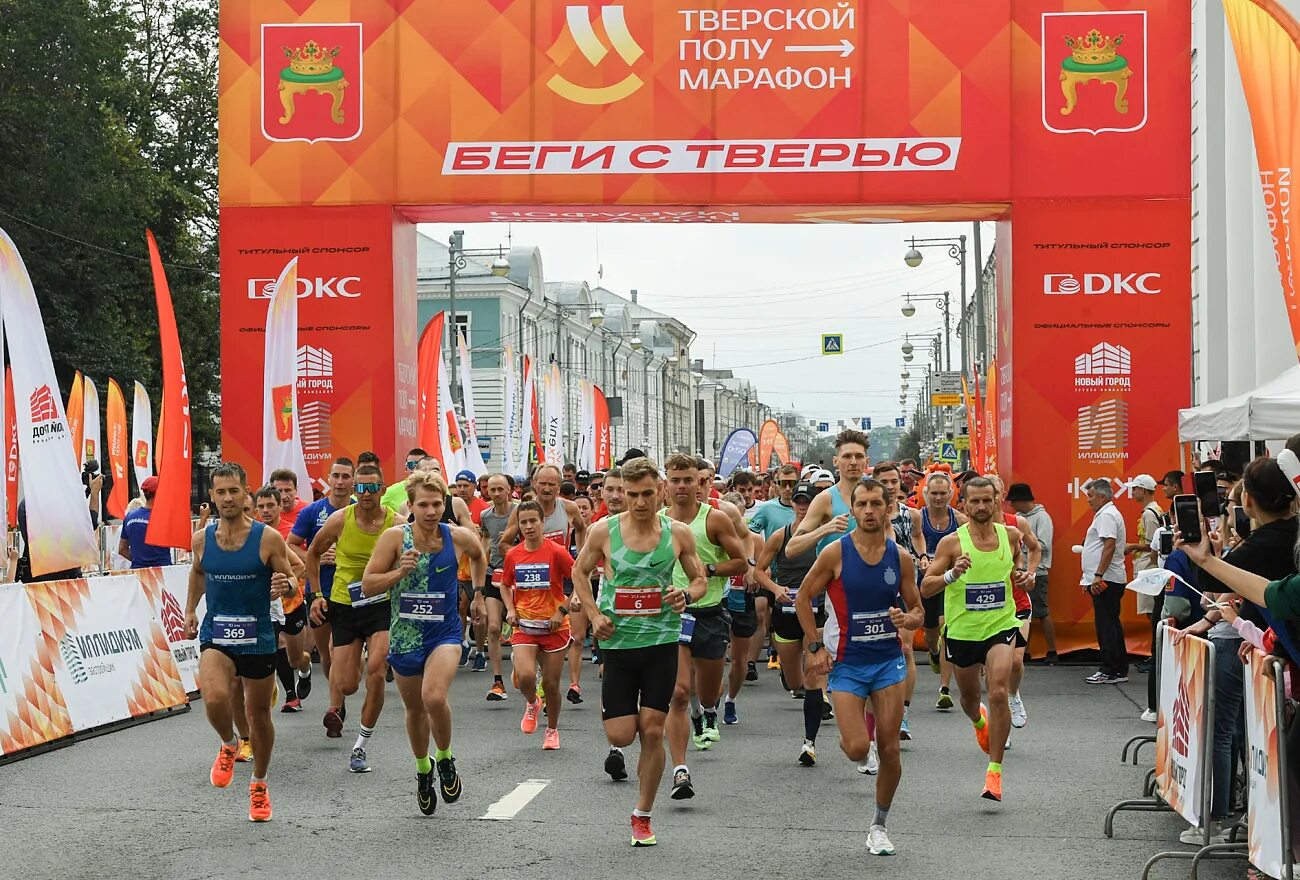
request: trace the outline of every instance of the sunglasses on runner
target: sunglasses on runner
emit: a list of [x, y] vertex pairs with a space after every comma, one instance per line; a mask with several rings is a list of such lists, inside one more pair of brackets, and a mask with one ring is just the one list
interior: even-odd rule
[[776, 482], [778, 486], [785, 487], [792, 487], [798, 485], [798, 480], [777, 480]]
[[354, 484], [354, 488], [357, 494], [378, 494], [381, 489], [381, 484], [377, 482], [371, 483], [363, 483], [359, 482]]
[[407, 460], [405, 463], [405, 467], [407, 471], [412, 471], [418, 466], [418, 461], [412, 460]]

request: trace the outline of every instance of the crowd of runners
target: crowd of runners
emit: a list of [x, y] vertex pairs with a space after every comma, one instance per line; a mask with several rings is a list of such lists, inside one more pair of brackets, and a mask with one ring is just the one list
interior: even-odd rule
[[[672, 800], [696, 797], [687, 752], [717, 747], [723, 727], [740, 722], [742, 687], [764, 659], [803, 706], [803, 737], [789, 760], [813, 768], [820, 727], [833, 719], [844, 755], [876, 783], [868, 841], [871, 854], [892, 855], [887, 819], [901, 776], [900, 741], [910, 739], [917, 674], [912, 645], [921, 643], [940, 682], [935, 709], [963, 711], [988, 762], [970, 795], [1002, 801], [1002, 765], [1012, 730], [1028, 722], [1020, 688], [1039, 545], [1021, 516], [1004, 512], [1004, 488], [996, 476], [913, 473], [890, 461], [870, 466], [866, 433], [845, 429], [836, 437], [833, 467], [783, 465], [764, 475], [740, 469], [722, 483], [708, 460], [679, 452], [659, 464], [632, 449], [619, 466], [595, 475], [543, 463], [524, 481], [499, 473], [480, 480], [465, 471], [448, 483], [436, 459], [411, 449], [404, 479], [387, 482], [373, 453], [333, 461], [324, 498], [302, 506], [290, 472], [276, 472], [267, 487], [252, 490], [240, 465], [226, 462], [211, 473], [214, 521], [195, 533], [185, 626], [201, 647], [199, 678], [207, 718], [222, 742], [210, 772], [212, 786], [229, 787], [238, 761], [252, 761], [249, 820], [272, 819], [267, 777], [274, 745], [273, 711], [300, 712], [312, 690], [313, 647], [325, 678], [324, 735], [342, 739], [352, 702], [357, 728], [347, 767], [356, 774], [370, 771], [369, 743], [392, 681], [401, 699], [415, 769], [417, 808], [426, 815], [461, 798], [448, 694], [459, 668], [492, 669], [487, 701], [521, 700], [521, 733], [532, 736], [543, 724], [542, 749], [560, 749], [559, 719], [565, 703], [584, 703], [583, 674], [588, 657], [599, 672], [599, 704], [608, 743], [602, 770], [615, 782], [635, 773], [638, 791], [630, 822], [633, 846], [655, 845], [651, 814], [669, 756]], [[624, 753], [638, 744], [635, 771]]]

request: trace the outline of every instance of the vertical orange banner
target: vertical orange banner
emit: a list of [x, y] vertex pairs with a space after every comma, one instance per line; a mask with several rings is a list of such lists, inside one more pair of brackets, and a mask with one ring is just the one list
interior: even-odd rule
[[74, 451], [79, 468], [82, 464], [84, 452], [83, 442], [84, 416], [83, 379], [81, 372], [77, 371], [68, 397], [66, 411], [68, 424]]
[[780, 432], [778, 423], [774, 420], [769, 419], [761, 426], [758, 437], [758, 466], [761, 471], [766, 471], [770, 466], [773, 452], [777, 437]]
[[17, 527], [17, 515], [19, 480], [19, 454], [18, 431], [15, 404], [12, 370], [6, 367], [5, 374], [5, 433], [7, 445], [7, 453], [5, 459], [5, 473], [7, 522], [10, 527]]
[[1300, 353], [1300, 263], [1300, 207], [1296, 206], [1297, 184], [1293, 176], [1300, 168], [1300, 24], [1275, 0], [1224, 0], [1224, 6], [1251, 118], [1265, 208], [1298, 357]]
[[967, 415], [969, 452], [971, 467], [976, 467], [976, 461], [979, 439], [979, 413], [975, 402], [972, 397], [970, 386], [963, 371], [962, 379], [963, 401]]
[[984, 450], [984, 473], [998, 473], [998, 450], [999, 428], [998, 397], [998, 377], [996, 359], [989, 364], [984, 394], [984, 414], [981, 435]]
[[119, 519], [124, 518], [129, 497], [127, 416], [123, 394], [117, 382], [110, 378], [108, 384], [106, 411], [106, 445], [108, 465], [111, 469], [113, 483], [107, 502], [107, 508], [110, 514]]
[[601, 388], [593, 384], [592, 388], [595, 430], [595, 451], [596, 469], [601, 471], [609, 469], [612, 465], [610, 430], [610, 419], [607, 400]]
[[[417, 389], [419, 394], [417, 438], [420, 446], [441, 462], [445, 461], [441, 443], [441, 427], [439, 423], [439, 376], [441, 368], [441, 342], [444, 332], [445, 312], [438, 312], [426, 326], [419, 340]], [[406, 450], [398, 450], [403, 456]]]

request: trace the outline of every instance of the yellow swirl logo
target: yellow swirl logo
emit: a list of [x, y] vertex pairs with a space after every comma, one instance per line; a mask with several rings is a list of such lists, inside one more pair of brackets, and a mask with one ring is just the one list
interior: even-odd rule
[[[590, 105], [607, 105], [628, 97], [644, 85], [643, 79], [631, 72], [618, 83], [601, 87], [578, 86], [557, 72], [546, 85], [557, 94], [575, 103]], [[566, 11], [566, 29], [582, 56], [595, 68], [609, 55], [609, 48], [598, 36], [589, 11], [585, 6], [567, 6]], [[606, 5], [600, 9], [600, 18], [607, 39], [623, 62], [630, 66], [645, 53], [629, 31], [623, 5]], [[559, 65], [565, 60], [569, 53], [563, 44], [563, 32], [548, 52], [548, 56]]]

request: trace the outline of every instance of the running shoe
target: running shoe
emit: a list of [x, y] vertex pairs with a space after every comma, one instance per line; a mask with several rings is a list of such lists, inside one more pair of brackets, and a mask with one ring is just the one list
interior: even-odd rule
[[948, 689], [941, 689], [936, 702], [936, 710], [947, 711], [952, 709], [954, 704]]
[[326, 734], [328, 738], [341, 738], [344, 719], [340, 710], [332, 707], [326, 711], [323, 720], [323, 724], [326, 730]]
[[1011, 734], [1008, 730], [1008, 734], [1004, 746], [1004, 751], [1009, 751], [1012, 747], [1011, 738]]
[[486, 700], [494, 702], [507, 700], [508, 696], [501, 681], [495, 681], [486, 696]]
[[1045, 658], [1046, 665], [1050, 666], [1054, 666], [1058, 665], [1059, 660], [1057, 652], [1048, 652]]
[[798, 761], [802, 766], [809, 767], [813, 767], [816, 762], [815, 747], [813, 743], [806, 739], [804, 739], [802, 744], [800, 753], [798, 757]]
[[878, 825], [872, 825], [868, 834], [867, 843], [871, 855], [886, 856], [895, 854], [895, 850], [888, 838], [884, 826]]
[[575, 705], [583, 703], [583, 699], [580, 686], [575, 683], [570, 685], [566, 697], [567, 701]]
[[538, 716], [540, 709], [540, 701], [536, 700], [526, 704], [520, 726], [523, 733], [529, 735], [534, 734], [537, 728]]
[[796, 700], [801, 700], [805, 698], [806, 694], [806, 689], [802, 688], [797, 688], [790, 691], [792, 698]]
[[357, 747], [352, 750], [350, 759], [349, 768], [352, 773], [367, 773], [372, 771], [368, 763], [366, 749], [363, 747]]
[[472, 668], [474, 672], [480, 672], [485, 671], [488, 659], [485, 651], [479, 651], [474, 654]]
[[642, 846], [656, 846], [657, 840], [651, 826], [650, 816], [639, 816], [634, 815], [631, 817], [632, 841], [633, 847]]
[[824, 700], [822, 706], [822, 721], [828, 721], [833, 720], [835, 716], [832, 706], [829, 700]]
[[1140, 720], [1151, 723], [1157, 723], [1157, 713], [1150, 709], [1145, 709], [1140, 716]]
[[253, 753], [251, 745], [251, 740], [248, 738], [241, 738], [237, 754], [236, 761], [240, 763], [247, 763], [253, 761]]
[[282, 714], [302, 712], [301, 700], [295, 697], [295, 698], [287, 700], [283, 705], [280, 710]]
[[296, 692], [296, 696], [299, 702], [306, 700], [312, 689], [312, 678], [309, 673], [307, 676], [297, 676], [295, 688]]
[[869, 752], [866, 761], [857, 768], [859, 773], [873, 776], [877, 774], [879, 769], [879, 756], [876, 744], [874, 741], [870, 744]]
[[909, 713], [910, 707], [905, 706], [900, 726], [900, 741], [910, 741], [912, 738], [910, 733], [909, 720]]
[[686, 769], [681, 769], [674, 772], [672, 791], [670, 797], [675, 800], [680, 800], [689, 799], [694, 796], [694, 792], [689, 771]]
[[1085, 678], [1085, 682], [1091, 684], [1104, 684], [1117, 683], [1129, 680], [1125, 677], [1113, 676], [1103, 672], [1099, 671]]
[[265, 781], [250, 783], [249, 792], [250, 797], [249, 820], [253, 822], [269, 822], [272, 817], [272, 808], [269, 796], [267, 784]]
[[463, 668], [467, 666], [469, 662], [470, 646], [468, 642], [462, 642], [460, 659], [459, 662], [459, 667]]
[[1002, 798], [1002, 775], [1000, 771], [987, 770], [986, 774], [985, 785], [981, 797], [990, 800], [1001, 802]]
[[604, 763], [604, 771], [615, 781], [621, 781], [628, 778], [628, 774], [626, 770], [626, 762], [622, 750], [611, 747]]
[[724, 706], [723, 723], [729, 725], [733, 725], [738, 724], [738, 717], [734, 701], [725, 701]]
[[750, 661], [747, 665], [747, 670], [745, 680], [749, 682], [758, 681], [758, 676], [756, 668], [756, 662]]
[[720, 733], [717, 721], [717, 712], [706, 711], [704, 714], [704, 724], [703, 735], [715, 744], [720, 742]]
[[433, 815], [436, 809], [437, 797], [433, 787], [433, 773], [432, 769], [427, 773], [417, 773], [417, 802], [422, 815]]
[[712, 740], [706, 735], [703, 716], [694, 716], [692, 719], [692, 740], [695, 746], [699, 750], [707, 750], [711, 748], [712, 744]]
[[557, 729], [548, 727], [545, 731], [543, 745], [543, 750], [558, 750], [560, 747], [560, 737]]
[[769, 655], [768, 664], [768, 670], [780, 670], [781, 668], [779, 656], [774, 652]]
[[213, 765], [210, 774], [210, 781], [213, 786], [223, 788], [229, 786], [233, 777], [233, 771], [238, 749], [232, 746], [228, 746], [223, 744]]
[[980, 708], [980, 713], [981, 719], [984, 723], [982, 727], [974, 728], [977, 741], [983, 751], [988, 754], [990, 749], [989, 742], [989, 730], [987, 709], [985, 705], [981, 703]]
[[1012, 726], [1017, 729], [1025, 727], [1027, 723], [1027, 715], [1022, 698], [1017, 694], [1009, 697], [1009, 703]]
[[940, 655], [936, 652], [929, 652], [929, 664], [931, 669], [934, 674], [940, 674], [941, 668]]
[[450, 804], [456, 802], [462, 796], [462, 781], [457, 772], [454, 758], [450, 757], [436, 761], [442, 795], [444, 803]]

